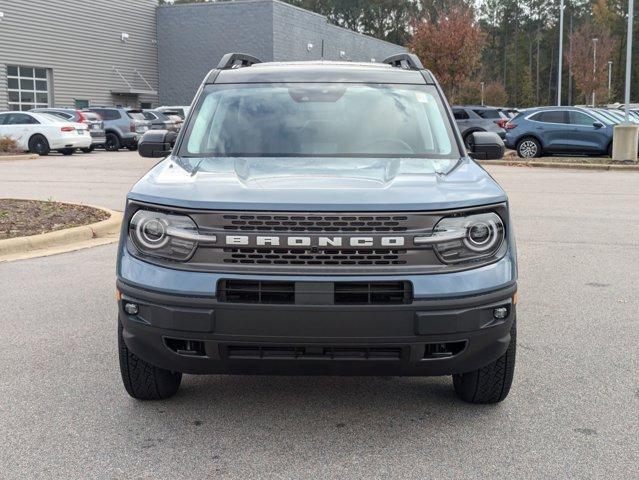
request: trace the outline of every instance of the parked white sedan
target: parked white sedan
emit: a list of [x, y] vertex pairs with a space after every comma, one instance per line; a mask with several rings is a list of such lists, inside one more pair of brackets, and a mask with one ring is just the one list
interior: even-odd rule
[[0, 136], [7, 136], [13, 138], [17, 143], [20, 150], [27, 151], [41, 155], [47, 155], [52, 150], [56, 150], [66, 155], [70, 155], [78, 148], [90, 148], [92, 139], [86, 125], [79, 123], [71, 122], [51, 114], [16, 111], [8, 112], [0, 112]]

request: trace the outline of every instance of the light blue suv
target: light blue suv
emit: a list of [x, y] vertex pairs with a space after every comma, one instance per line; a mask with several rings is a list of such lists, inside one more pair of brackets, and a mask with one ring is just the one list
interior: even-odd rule
[[[117, 263], [118, 335], [122, 379], [129, 395], [142, 400], [166, 398], [177, 392], [183, 374], [450, 375], [458, 397], [472, 403], [496, 403], [506, 398], [515, 368], [517, 280], [515, 243], [507, 196], [490, 175], [469, 156], [439, 84], [413, 54], [399, 54], [380, 63], [322, 62], [262, 63], [246, 54], [228, 54], [207, 76], [179, 133], [151, 129], [139, 143], [140, 156], [164, 158], [128, 194]], [[503, 157], [504, 144], [495, 132], [475, 132], [469, 142], [475, 158], [494, 159]]]
[[506, 124], [506, 135], [505, 142], [507, 147], [516, 150], [520, 158], [535, 158], [547, 154], [611, 155], [614, 123], [590, 109], [577, 107], [544, 107], [525, 110]]

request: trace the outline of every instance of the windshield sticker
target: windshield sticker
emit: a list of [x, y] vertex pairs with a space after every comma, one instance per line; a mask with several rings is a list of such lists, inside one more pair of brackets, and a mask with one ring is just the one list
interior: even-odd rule
[[423, 103], [428, 103], [428, 95], [427, 95], [423, 92], [418, 92], [415, 92], [415, 96], [418, 102]]

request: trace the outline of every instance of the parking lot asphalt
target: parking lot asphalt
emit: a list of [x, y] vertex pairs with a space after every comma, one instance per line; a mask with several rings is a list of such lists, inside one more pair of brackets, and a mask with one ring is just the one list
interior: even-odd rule
[[[639, 174], [500, 167], [488, 169], [510, 194], [520, 262], [520, 298], [517, 367], [511, 395], [497, 406], [467, 405], [455, 399], [450, 378], [396, 378], [185, 376], [180, 392], [169, 401], [141, 403], [128, 398], [120, 382], [117, 358], [114, 288], [115, 245], [37, 259], [0, 264], [0, 430], [0, 478], [341, 478], [345, 479], [372, 478], [639, 478], [639, 456]], [[25, 162], [0, 162], [0, 196], [75, 201], [122, 209], [124, 192], [153, 162], [124, 151], [115, 154], [97, 153]]]

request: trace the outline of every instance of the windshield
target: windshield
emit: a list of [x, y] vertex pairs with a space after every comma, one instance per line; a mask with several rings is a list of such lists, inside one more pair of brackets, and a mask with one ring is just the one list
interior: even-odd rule
[[499, 111], [495, 109], [496, 110], [482, 109], [477, 109], [479, 110], [474, 110], [479, 116], [485, 119], [503, 119], [507, 118], [506, 115]]
[[613, 125], [615, 122], [613, 118], [612, 118], [604, 112], [597, 110], [589, 109], [591, 110], [587, 110], [587, 112], [606, 125]]
[[135, 111], [131, 110], [133, 111], [127, 111], [127, 115], [131, 118], [137, 120], [145, 120], [145, 116], [144, 116], [143, 112], [139, 111]]
[[337, 84], [297, 84], [267, 84], [213, 85], [206, 88], [199, 101], [182, 143], [179, 155], [186, 158], [211, 157], [262, 157], [413, 158], [443, 161], [452, 167], [460, 157], [444, 108], [434, 87], [421, 85]]

